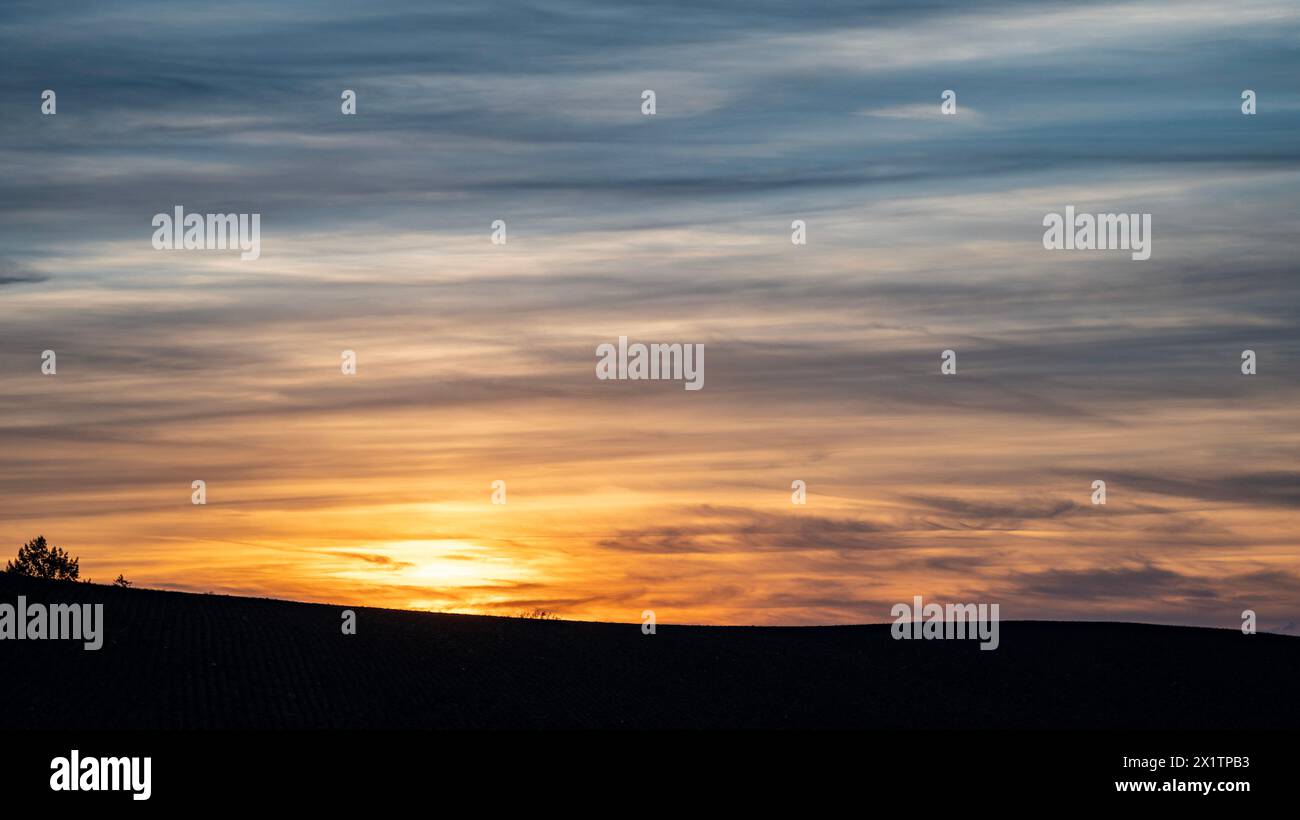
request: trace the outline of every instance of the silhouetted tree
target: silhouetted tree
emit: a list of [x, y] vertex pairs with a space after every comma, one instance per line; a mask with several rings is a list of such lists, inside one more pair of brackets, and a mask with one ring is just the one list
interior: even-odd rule
[[46, 538], [42, 535], [23, 545], [19, 550], [16, 560], [7, 562], [4, 572], [39, 578], [59, 580], [79, 580], [79, 558], [73, 558], [65, 551], [55, 546], [47, 545]]
[[120, 574], [114, 581], [112, 585], [114, 586], [126, 588], [132, 586], [132, 582], [124, 578], [123, 574]]

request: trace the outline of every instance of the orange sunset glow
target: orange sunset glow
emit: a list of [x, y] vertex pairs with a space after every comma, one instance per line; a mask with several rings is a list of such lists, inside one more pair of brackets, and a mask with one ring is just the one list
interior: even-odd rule
[[[1074, 385], [1067, 374], [1034, 373], [1014, 382], [980, 357], [978, 320], [947, 313], [942, 336], [971, 339], [960, 383], [940, 383], [933, 329], [911, 327], [883, 306], [823, 303], [815, 314], [782, 304], [716, 314], [705, 304], [668, 322], [650, 314], [612, 317], [559, 306], [537, 313], [530, 304], [550, 291], [546, 269], [572, 269], [636, 255], [635, 237], [588, 248], [585, 260], [558, 242], [516, 247], [476, 268], [473, 251], [422, 256], [412, 247], [334, 284], [354, 263], [317, 247], [324, 264], [272, 256], [256, 281], [232, 270], [119, 274], [142, 290], [105, 295], [94, 282], [5, 294], [9, 314], [34, 327], [57, 323], [71, 300], [84, 305], [56, 377], [10, 377], [6, 460], [10, 465], [4, 537], [13, 543], [43, 532], [81, 556], [85, 574], [107, 580], [119, 571], [147, 586], [459, 612], [508, 614], [539, 606], [572, 618], [635, 621], [644, 607], [686, 623], [811, 623], [883, 620], [890, 603], [919, 593], [934, 598], [1008, 597], [1016, 615], [1230, 621], [1238, 596], [1274, 596], [1282, 607], [1294, 572], [1294, 512], [1261, 488], [1258, 500], [1215, 496], [1204, 475], [1238, 468], [1248, 453], [1257, 474], [1288, 468], [1278, 445], [1296, 446], [1293, 404], [1271, 384], [1253, 400], [1190, 395], [1151, 401], [1117, 362], [1115, 386], [1101, 366]], [[593, 376], [595, 347], [631, 325], [645, 338], [705, 340], [706, 387], [694, 394], [671, 382], [599, 382]], [[494, 283], [512, 259], [538, 268], [535, 291], [514, 291]], [[1072, 578], [1108, 578], [1123, 586], [1155, 583], [1154, 598], [1073, 587]], [[158, 313], [208, 312], [226, 317], [220, 326], [151, 325]], [[1007, 248], [971, 247], [963, 264], [990, 269], [1009, 262]], [[709, 236], [640, 237], [708, 256]], [[300, 315], [293, 296], [305, 289], [341, 316]], [[494, 322], [461, 310], [460, 284], [492, 306]], [[1091, 480], [1107, 476], [1111, 500], [1102, 508], [1089, 503]], [[343, 348], [357, 350], [358, 374], [341, 376], [336, 359]], [[190, 481], [207, 482], [207, 505], [190, 504]], [[807, 482], [808, 504], [790, 504], [794, 479]], [[494, 480], [506, 481], [507, 504], [490, 503]], [[849, 264], [840, 254], [808, 254], [831, 268]], [[756, 239], [748, 252], [789, 257]], [[1026, 346], [1016, 367], [1031, 371], [1036, 353]], [[1034, 262], [1064, 277], [1077, 265]]]

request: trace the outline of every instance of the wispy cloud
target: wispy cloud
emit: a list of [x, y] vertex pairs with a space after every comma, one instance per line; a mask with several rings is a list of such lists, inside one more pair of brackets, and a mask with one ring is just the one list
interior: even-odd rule
[[[166, 15], [150, 2], [66, 4], [54, 28], [42, 3], [10, 2], [0, 14], [7, 76], [0, 93], [0, 241], [0, 542], [14, 546], [42, 531], [101, 577], [123, 571], [141, 584], [503, 613], [539, 606], [573, 616], [748, 623], [885, 620], [890, 602], [915, 595], [1005, 597], [1007, 617], [1117, 617], [1226, 625], [1247, 605], [1277, 629], [1299, 620], [1294, 584], [1300, 291], [1295, 268], [1300, 12], [1287, 3], [985, 3], [639, 4], [564, 2], [451, 9], [395, 0], [374, 5], [246, 3]], [[709, 386], [697, 395], [593, 378], [594, 346], [622, 335], [705, 343]], [[1070, 204], [1089, 210], [1154, 213], [1156, 254], [1138, 270], [1124, 257], [1043, 252], [1041, 216]], [[194, 212], [261, 212], [263, 258], [153, 251], [150, 218], [179, 204]], [[1259, 116], [1238, 114], [1241, 88], [1259, 91]], [[958, 350], [959, 376], [938, 375], [939, 351]], [[59, 114], [40, 116], [39, 92], [57, 89]], [[208, 480], [209, 505], [190, 505], [190, 481]], [[490, 505], [489, 482], [507, 480], [510, 504]], [[487, 241], [492, 219], [509, 221], [508, 245]], [[358, 352], [358, 376], [339, 375], [341, 350]], [[358, 115], [339, 115], [343, 88], [358, 91]], [[942, 90], [957, 91], [959, 115], [939, 115]], [[791, 220], [807, 221], [809, 244], [790, 245]], [[1258, 375], [1240, 375], [1241, 350], [1259, 354]], [[1110, 484], [1105, 508], [1088, 500], [1093, 479]], [[807, 481], [809, 504], [790, 505], [792, 480]], [[657, 116], [640, 115], [642, 90], [657, 91]], [[58, 375], [40, 374], [44, 349], [58, 351]]]

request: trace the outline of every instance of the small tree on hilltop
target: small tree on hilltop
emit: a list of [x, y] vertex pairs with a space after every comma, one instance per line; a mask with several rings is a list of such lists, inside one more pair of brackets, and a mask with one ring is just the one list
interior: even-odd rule
[[31, 577], [56, 580], [79, 580], [79, 558], [73, 558], [65, 551], [55, 546], [49, 546], [43, 535], [22, 545], [15, 560], [7, 562], [4, 572]]
[[557, 620], [558, 616], [554, 613], [541, 608], [535, 608], [530, 611], [525, 610], [519, 613], [518, 617], [527, 619], [548, 620]]

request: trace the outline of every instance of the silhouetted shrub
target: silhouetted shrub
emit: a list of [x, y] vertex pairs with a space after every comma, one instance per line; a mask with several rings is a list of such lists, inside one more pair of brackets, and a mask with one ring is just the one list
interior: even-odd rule
[[16, 560], [7, 562], [4, 572], [38, 578], [60, 580], [79, 580], [79, 558], [73, 558], [65, 551], [55, 546], [47, 545], [46, 538], [42, 535], [23, 545], [19, 550]]

